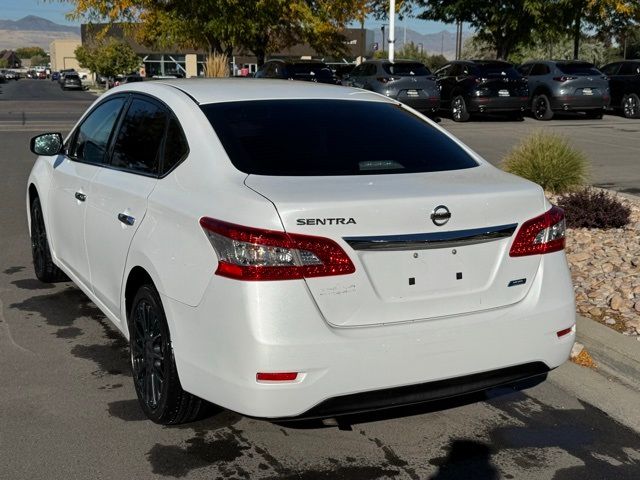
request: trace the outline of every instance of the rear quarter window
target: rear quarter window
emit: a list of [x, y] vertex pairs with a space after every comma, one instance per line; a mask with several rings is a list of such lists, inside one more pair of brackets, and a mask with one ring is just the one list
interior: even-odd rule
[[393, 174], [457, 170], [475, 167], [479, 164], [456, 143], [436, 128], [396, 104], [379, 102], [336, 100], [265, 100], [210, 104], [200, 106], [216, 132], [232, 163], [238, 170], [250, 174], [282, 176], [323, 176]]

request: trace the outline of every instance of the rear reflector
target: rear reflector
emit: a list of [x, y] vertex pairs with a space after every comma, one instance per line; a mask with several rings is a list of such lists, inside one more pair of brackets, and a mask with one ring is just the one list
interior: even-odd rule
[[573, 327], [570, 327], [557, 332], [557, 337], [560, 338], [572, 332], [573, 331]]
[[296, 380], [297, 376], [297, 372], [277, 372], [273, 373], [261, 372], [256, 373], [256, 381], [292, 381]]
[[516, 236], [511, 247], [509, 255], [514, 257], [549, 253], [565, 249], [565, 231], [566, 229], [564, 211], [558, 207], [553, 206], [550, 210], [541, 215], [523, 223]]
[[276, 280], [286, 280], [350, 274], [356, 270], [347, 253], [334, 241], [328, 238], [289, 233], [243, 226], [206, 217], [202, 217], [200, 224], [217, 254], [219, 261], [215, 274], [239, 280], [253, 281]]

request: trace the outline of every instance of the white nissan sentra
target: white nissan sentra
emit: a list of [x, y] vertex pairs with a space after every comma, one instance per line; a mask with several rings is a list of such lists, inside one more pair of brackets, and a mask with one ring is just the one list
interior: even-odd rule
[[228, 79], [146, 82], [117, 87], [95, 101], [64, 141], [59, 133], [41, 135], [32, 139], [31, 150], [39, 155], [28, 181], [27, 199], [35, 275], [44, 282], [72, 279], [129, 340], [134, 385], [143, 410], [152, 421], [167, 424], [191, 421], [208, 401], [246, 415], [268, 418], [319, 418], [434, 400], [544, 376], [567, 359], [575, 337], [575, 314], [572, 285], [564, 251], [565, 214], [548, 202], [539, 186], [494, 168], [437, 125], [400, 103], [363, 90], [301, 82]]

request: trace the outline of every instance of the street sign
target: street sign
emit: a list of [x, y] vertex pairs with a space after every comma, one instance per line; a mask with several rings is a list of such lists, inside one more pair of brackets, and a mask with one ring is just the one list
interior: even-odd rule
[[379, 49], [379, 45], [378, 42], [374, 42], [372, 45], [372, 49], [373, 51], [377, 51]]

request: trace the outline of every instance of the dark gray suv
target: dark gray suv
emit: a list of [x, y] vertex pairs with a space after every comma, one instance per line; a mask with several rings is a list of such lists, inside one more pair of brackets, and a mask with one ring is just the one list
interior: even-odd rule
[[397, 100], [423, 113], [433, 114], [438, 111], [440, 103], [440, 93], [434, 78], [428, 68], [420, 62], [408, 60], [399, 60], [392, 62], [385, 60], [368, 60], [355, 67], [351, 73], [343, 78], [343, 85], [367, 89]]
[[518, 68], [519, 73], [527, 78], [530, 95], [532, 116], [539, 120], [550, 120], [553, 116], [555, 111], [571, 111], [585, 112], [590, 118], [601, 118], [610, 101], [609, 83], [607, 77], [592, 64], [580, 61], [534, 61], [525, 63]]

